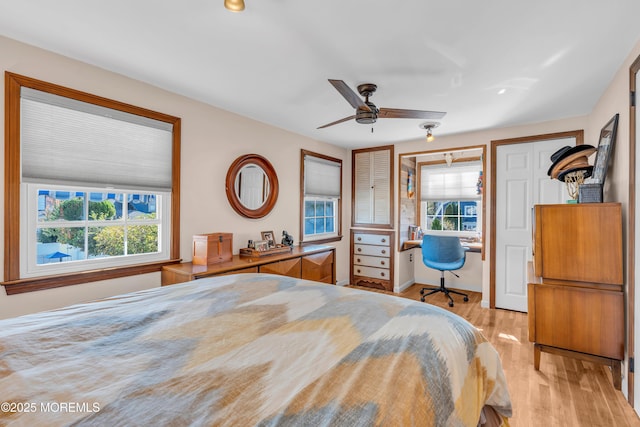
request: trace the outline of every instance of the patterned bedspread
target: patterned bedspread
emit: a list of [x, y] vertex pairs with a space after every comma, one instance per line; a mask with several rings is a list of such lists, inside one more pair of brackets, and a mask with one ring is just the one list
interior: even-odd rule
[[166, 425], [277, 426], [476, 426], [486, 405], [485, 415], [507, 426], [512, 407], [498, 354], [477, 329], [461, 318], [442, 309], [403, 298], [272, 275], [244, 274], [207, 279], [139, 292], [57, 310], [0, 321], [0, 425], [37, 425], [162, 426]]

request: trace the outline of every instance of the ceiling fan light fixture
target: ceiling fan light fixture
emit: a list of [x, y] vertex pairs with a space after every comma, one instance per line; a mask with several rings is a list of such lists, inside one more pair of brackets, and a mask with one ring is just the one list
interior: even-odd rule
[[432, 133], [432, 130], [430, 129], [427, 130], [426, 141], [428, 142], [432, 142], [435, 138]]
[[433, 135], [433, 129], [439, 126], [439, 122], [424, 122], [419, 125], [419, 127], [426, 130], [427, 132], [426, 136], [426, 140], [427, 142], [431, 142], [435, 140], [435, 138]]
[[245, 8], [244, 0], [225, 0], [224, 3], [224, 7], [228, 10], [235, 12], [240, 12], [244, 10]]

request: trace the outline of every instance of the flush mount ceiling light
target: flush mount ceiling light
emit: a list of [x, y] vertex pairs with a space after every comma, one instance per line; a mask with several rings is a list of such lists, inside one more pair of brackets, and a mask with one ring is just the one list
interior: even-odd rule
[[419, 125], [420, 129], [425, 129], [427, 132], [426, 137], [426, 141], [428, 142], [432, 142], [435, 138], [433, 135], [432, 130], [440, 125], [440, 123], [438, 122], [424, 122]]
[[244, 10], [245, 8], [244, 0], [225, 0], [224, 3], [225, 8], [231, 11], [236, 12], [240, 12]]

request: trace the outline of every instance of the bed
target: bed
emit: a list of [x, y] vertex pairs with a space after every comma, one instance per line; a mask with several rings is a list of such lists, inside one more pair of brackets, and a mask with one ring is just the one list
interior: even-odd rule
[[431, 426], [508, 425], [512, 405], [498, 354], [477, 329], [463, 319], [439, 307], [394, 296], [268, 274], [241, 274], [205, 279], [128, 294], [56, 310], [0, 321], [0, 425], [105, 425], [328, 426]]

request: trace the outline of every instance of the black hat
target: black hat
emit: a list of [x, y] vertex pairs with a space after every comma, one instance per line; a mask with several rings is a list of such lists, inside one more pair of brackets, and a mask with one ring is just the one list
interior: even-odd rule
[[571, 156], [571, 157], [575, 158], [579, 153], [586, 152], [581, 155], [588, 156], [597, 150], [593, 145], [581, 144], [583, 145], [577, 145], [568, 149], [564, 147], [557, 151], [551, 156], [552, 164], [548, 170], [547, 175], [550, 176], [552, 175], [552, 171], [556, 165], [566, 158]]
[[571, 146], [564, 146], [558, 150], [550, 156], [551, 161], [554, 162], [561, 156], [566, 152], [572, 148]]

